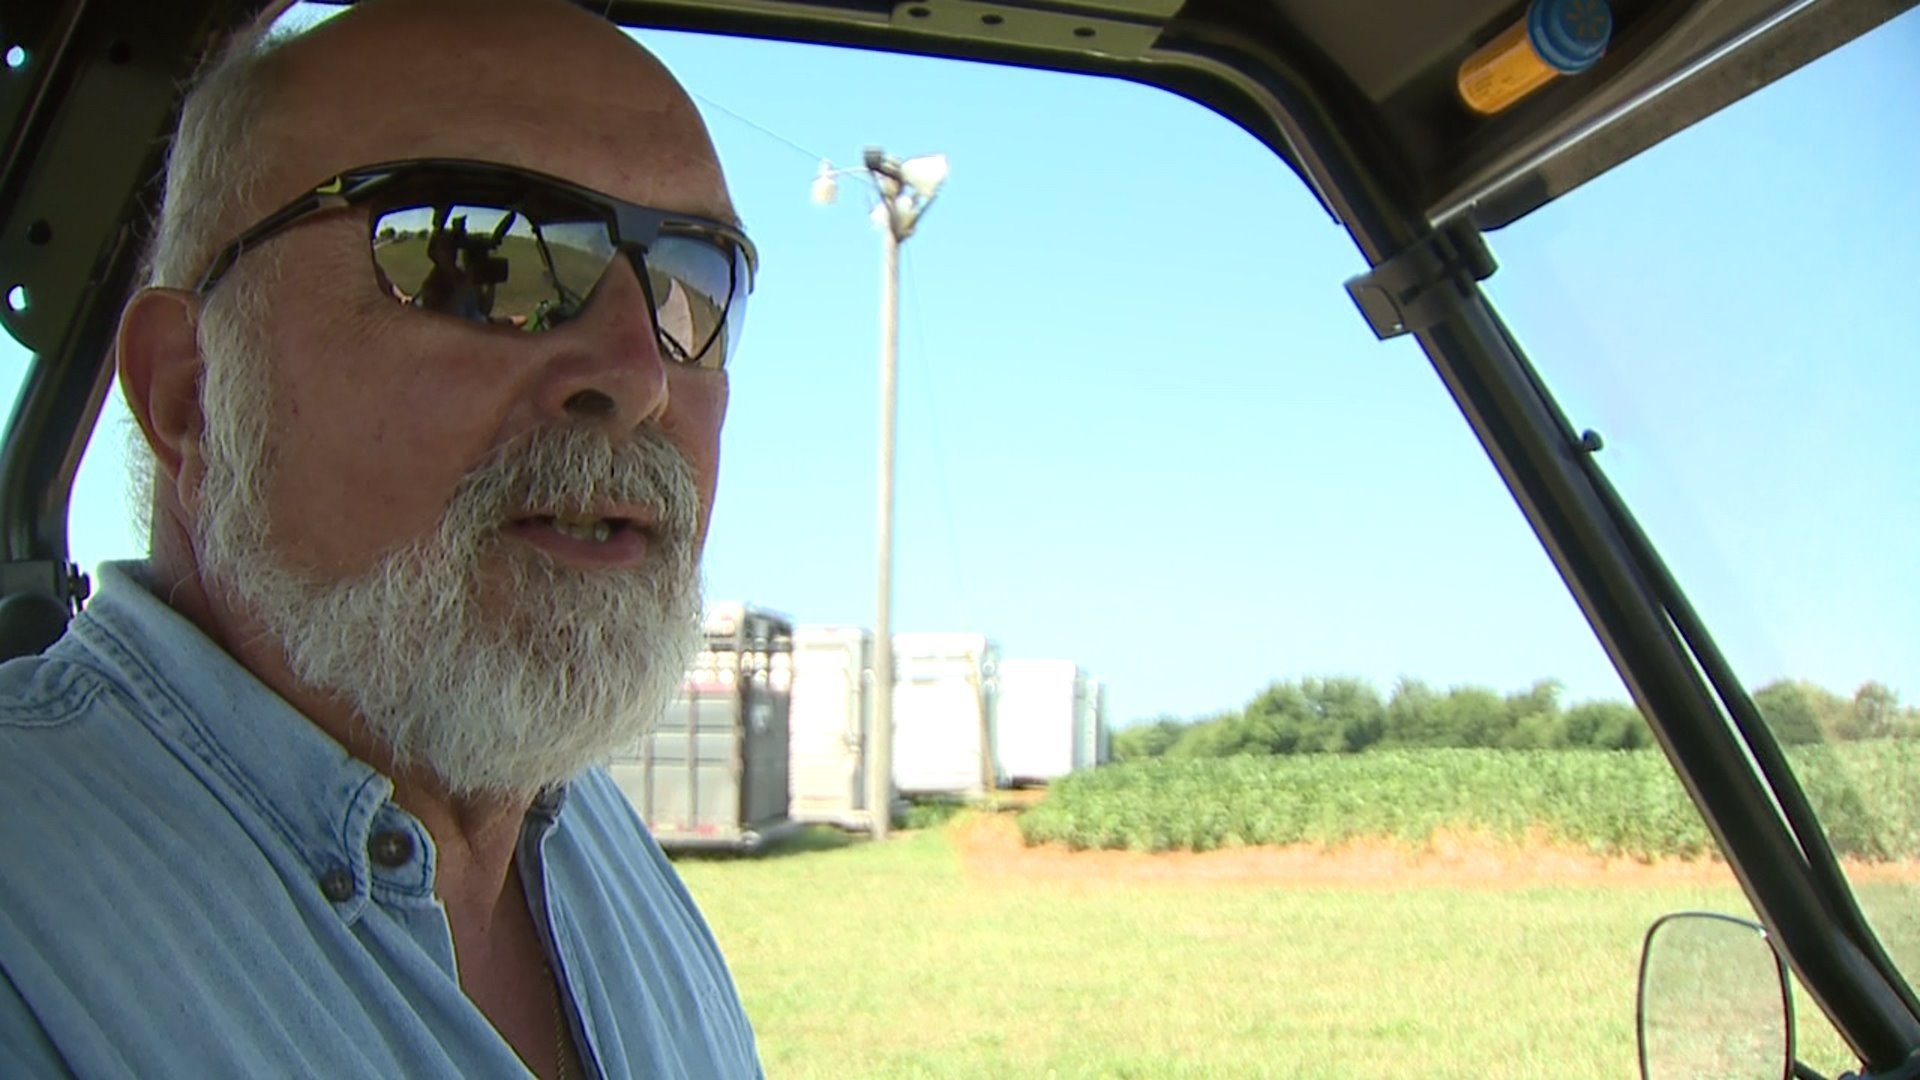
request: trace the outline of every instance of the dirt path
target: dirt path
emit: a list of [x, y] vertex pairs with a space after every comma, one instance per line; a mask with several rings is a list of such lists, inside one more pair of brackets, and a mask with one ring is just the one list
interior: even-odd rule
[[[1544, 844], [1506, 845], [1481, 837], [1443, 835], [1423, 850], [1385, 842], [1352, 844], [1329, 850], [1311, 846], [1247, 848], [1202, 853], [1182, 852], [1154, 854], [1114, 851], [1074, 851], [1060, 845], [1026, 847], [1012, 814], [977, 814], [958, 819], [949, 827], [967, 873], [976, 877], [1134, 883], [1203, 883], [1228, 885], [1379, 888], [1434, 886], [1499, 889], [1546, 885], [1734, 885], [1732, 871], [1719, 859], [1642, 861], [1598, 856], [1582, 851]], [[1848, 866], [1852, 880], [1920, 881], [1920, 864]]]

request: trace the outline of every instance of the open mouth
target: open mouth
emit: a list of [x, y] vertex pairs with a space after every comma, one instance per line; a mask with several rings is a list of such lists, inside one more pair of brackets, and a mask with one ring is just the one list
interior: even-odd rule
[[515, 530], [548, 530], [570, 539], [584, 542], [606, 544], [625, 538], [650, 537], [654, 528], [649, 520], [618, 514], [569, 513], [531, 514], [515, 517], [509, 524]]
[[637, 527], [633, 522], [623, 518], [586, 515], [554, 515], [538, 517], [532, 520], [550, 527], [562, 534], [578, 540], [597, 542], [606, 542], [622, 532]]

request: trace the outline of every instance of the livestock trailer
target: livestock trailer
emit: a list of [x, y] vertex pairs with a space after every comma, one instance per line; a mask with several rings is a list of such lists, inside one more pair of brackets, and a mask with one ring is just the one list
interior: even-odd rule
[[1107, 716], [1106, 689], [1103, 682], [1089, 678], [1086, 683], [1086, 692], [1080, 700], [1075, 720], [1074, 748], [1074, 769], [1093, 768], [1111, 761], [1110, 732]]
[[855, 626], [797, 626], [793, 638], [790, 714], [790, 816], [795, 822], [863, 829], [871, 827], [867, 793], [866, 754], [871, 722], [873, 675], [873, 638], [870, 631]]
[[736, 602], [713, 605], [705, 622], [705, 642], [661, 721], [629, 754], [615, 760], [609, 770], [665, 850], [730, 849], [749, 851], [795, 827], [788, 814], [789, 707], [794, 633], [790, 621], [778, 614]]
[[1044, 783], [1071, 772], [1076, 766], [1076, 752], [1084, 723], [1092, 716], [1086, 676], [1072, 660], [1004, 659], [999, 664], [996, 726], [999, 767], [1013, 785]]
[[1003, 780], [995, 748], [997, 647], [982, 635], [963, 633], [920, 633], [894, 635], [894, 705], [892, 755], [894, 784], [904, 796], [977, 796], [997, 788]]

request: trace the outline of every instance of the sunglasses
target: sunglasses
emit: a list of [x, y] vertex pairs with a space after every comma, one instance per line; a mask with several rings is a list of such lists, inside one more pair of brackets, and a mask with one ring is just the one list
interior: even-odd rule
[[756, 250], [741, 230], [724, 222], [643, 207], [540, 173], [487, 162], [423, 159], [375, 165], [339, 174], [266, 217], [219, 251], [194, 290], [203, 296], [215, 287], [247, 250], [318, 216], [354, 208], [368, 211], [372, 263], [380, 289], [400, 304], [480, 323], [540, 333], [580, 315], [608, 268], [625, 255], [648, 298], [663, 358], [683, 366], [722, 369], [736, 347], [757, 262]]

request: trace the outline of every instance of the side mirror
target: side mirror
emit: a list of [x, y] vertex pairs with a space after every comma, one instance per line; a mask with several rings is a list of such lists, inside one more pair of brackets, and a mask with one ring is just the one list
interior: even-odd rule
[[1728, 1080], [1788, 1080], [1795, 1058], [1791, 997], [1785, 964], [1773, 948], [1762, 926], [1746, 920], [1708, 912], [1666, 915], [1651, 926], [1643, 948], [1638, 995], [1638, 1041], [1642, 1080], [1697, 1080], [1706, 1076]]

